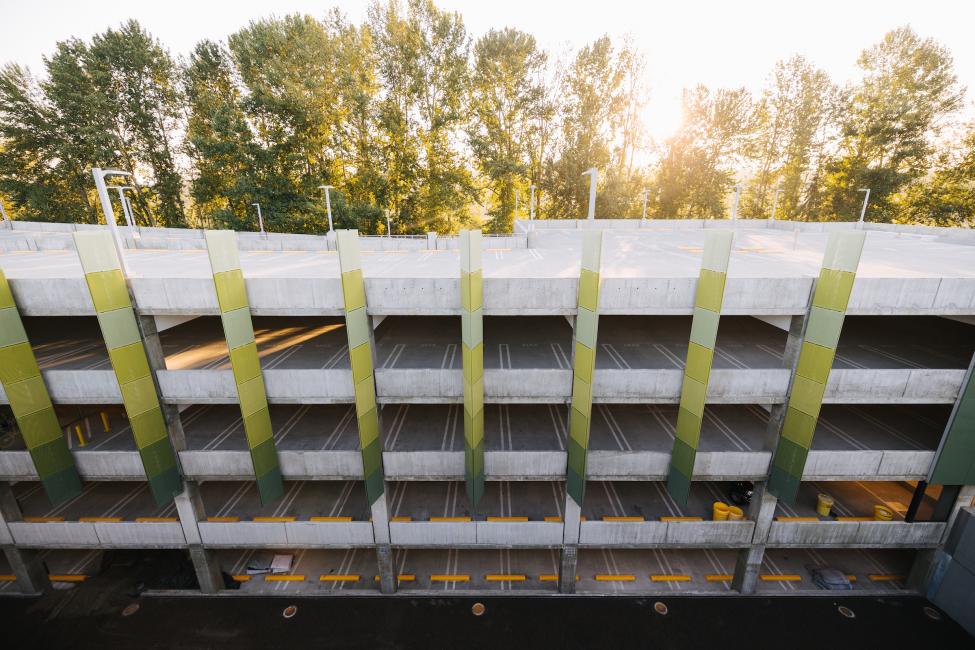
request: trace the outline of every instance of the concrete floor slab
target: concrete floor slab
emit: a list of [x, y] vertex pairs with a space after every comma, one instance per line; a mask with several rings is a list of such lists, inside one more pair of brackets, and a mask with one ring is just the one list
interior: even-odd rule
[[[302, 549], [247, 549], [218, 551], [218, 560], [223, 571], [238, 579], [241, 593], [257, 595], [306, 595], [348, 591], [378, 591], [378, 584], [375, 579], [378, 570], [375, 550], [370, 548], [353, 548], [340, 550]], [[262, 574], [248, 575], [247, 566], [267, 566], [275, 554], [292, 555], [291, 569], [284, 580]]]
[[[542, 521], [546, 517], [561, 517], [564, 500], [564, 491], [562, 483], [553, 481], [488, 481], [485, 485], [485, 493], [478, 507], [476, 520], [483, 520], [489, 517], [527, 517], [532, 521]], [[427, 521], [434, 518], [472, 517], [463, 482], [455, 481], [403, 481], [390, 483], [387, 492], [391, 518], [408, 517], [415, 521]]]
[[201, 484], [201, 493], [207, 518], [238, 518], [243, 521], [258, 518], [294, 517], [297, 521], [306, 521], [313, 517], [352, 517], [352, 521], [368, 521], [370, 514], [362, 481], [284, 481], [284, 496], [270, 504], [262, 505], [254, 481], [212, 481]]
[[[848, 317], [833, 364], [835, 369], [958, 369], [967, 367], [975, 348], [971, 325], [933, 317]], [[690, 329], [690, 316], [604, 316], [600, 321], [596, 369], [683, 369]], [[253, 317], [258, 352], [264, 369], [345, 369], [349, 367], [344, 321], [336, 317], [263, 317]], [[570, 369], [572, 327], [560, 316], [484, 317], [485, 369]], [[460, 319], [452, 316], [389, 316], [376, 329], [377, 367], [389, 369], [460, 369]], [[92, 317], [25, 318], [25, 325], [42, 369], [111, 370], [96, 319]], [[721, 321], [713, 364], [714, 369], [780, 369], [786, 333], [760, 320], [745, 316], [725, 316]], [[162, 332], [161, 339], [168, 369], [230, 369], [222, 326], [218, 317], [204, 315]]]
[[[795, 517], [816, 517], [824, 521], [845, 517], [866, 517], [873, 518], [875, 505], [884, 505], [894, 511], [894, 521], [903, 521], [914, 492], [915, 484], [899, 481], [804, 481], [800, 483], [799, 493], [794, 504], [777, 503], [776, 516]], [[825, 494], [835, 499], [830, 517], [819, 517], [816, 512], [818, 494]], [[926, 493], [923, 501], [926, 512], [933, 509], [935, 500], [931, 495]]]
[[905, 582], [915, 555], [914, 551], [887, 549], [778, 549], [768, 548], [765, 552], [757, 588], [758, 593], [777, 594], [818, 590], [812, 581], [811, 567], [826, 566], [835, 568], [852, 577], [851, 584], [855, 591], [899, 591], [906, 588]]
[[77, 521], [87, 518], [118, 518], [124, 521], [133, 521], [139, 518], [176, 517], [175, 503], [171, 502], [162, 506], [156, 506], [147, 482], [118, 481], [110, 482], [85, 482], [81, 494], [57, 506], [52, 506], [39, 482], [23, 481], [14, 484], [13, 490], [25, 518], [41, 518], [56, 521]]
[[577, 592], [584, 593], [626, 594], [631, 593], [727, 593], [730, 589], [730, 575], [734, 573], [736, 555], [734, 551], [715, 549], [690, 550], [656, 549], [637, 550], [629, 549], [580, 549], [578, 557], [578, 575]]

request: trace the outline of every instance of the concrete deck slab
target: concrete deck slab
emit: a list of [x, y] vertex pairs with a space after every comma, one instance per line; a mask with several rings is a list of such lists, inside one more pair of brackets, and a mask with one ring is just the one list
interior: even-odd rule
[[[527, 517], [531, 521], [543, 521], [545, 517], [560, 517], [564, 499], [563, 484], [552, 481], [488, 481], [485, 485], [485, 493], [478, 507], [475, 519], [481, 521], [489, 517]], [[408, 517], [414, 521], [428, 521], [432, 518], [458, 518], [473, 517], [466, 495], [464, 484], [458, 481], [402, 481], [389, 483], [388, 498], [391, 518]]]
[[[789, 505], [780, 501], [777, 505], [776, 515], [788, 517], [816, 517], [825, 522], [845, 517], [864, 517], [873, 518], [875, 505], [884, 505], [894, 511], [894, 521], [903, 521], [914, 492], [915, 484], [899, 481], [803, 481], [800, 485], [799, 492], [795, 504]], [[834, 500], [830, 517], [819, 517], [816, 512], [817, 496], [821, 493], [831, 496]], [[924, 498], [926, 508], [929, 512], [934, 507], [934, 498], [927, 493]]]
[[[899, 591], [905, 589], [905, 581], [913, 560], [914, 551], [886, 549], [776, 549], [768, 548], [765, 552], [760, 575], [767, 577], [758, 581], [757, 589], [759, 593], [779, 594], [818, 590], [812, 582], [810, 567], [819, 566], [828, 566], [838, 569], [849, 576], [854, 576], [855, 580], [851, 581], [854, 591]], [[769, 579], [782, 576], [798, 576], [799, 580]]]
[[368, 521], [370, 514], [362, 481], [285, 481], [285, 495], [272, 503], [262, 506], [254, 481], [214, 481], [201, 484], [201, 493], [207, 518], [238, 518], [242, 521], [264, 518], [292, 517], [299, 521], [306, 521], [313, 517], [352, 517], [352, 521]]
[[149, 490], [148, 482], [117, 481], [113, 482], [86, 482], [80, 495], [62, 504], [52, 507], [39, 482], [24, 482], [15, 483], [13, 490], [25, 519], [34, 517], [59, 521], [77, 521], [87, 518], [118, 518], [124, 521], [133, 521], [139, 518], [176, 517], [175, 503], [171, 502], [162, 506], [157, 506]]

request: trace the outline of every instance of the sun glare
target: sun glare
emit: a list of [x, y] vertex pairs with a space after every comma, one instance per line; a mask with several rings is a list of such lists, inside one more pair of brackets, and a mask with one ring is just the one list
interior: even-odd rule
[[644, 118], [647, 130], [656, 144], [662, 144], [676, 132], [680, 126], [682, 116], [680, 96], [670, 96], [666, 97], [656, 97], [651, 99], [644, 112]]

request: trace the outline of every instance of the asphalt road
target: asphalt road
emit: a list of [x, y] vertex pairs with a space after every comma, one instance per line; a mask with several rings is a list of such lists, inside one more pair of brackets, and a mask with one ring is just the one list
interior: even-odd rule
[[[662, 599], [669, 611], [664, 616], [654, 610], [655, 599], [617, 597], [453, 598], [375, 597], [283, 598], [134, 596], [122, 579], [113, 588], [102, 583], [34, 599], [0, 598], [0, 620], [4, 648], [194, 649], [199, 648], [330, 648], [379, 650], [387, 648], [450, 649], [558, 648], [562, 650], [604, 648], [619, 650], [630, 648], [831, 648], [972, 648], [975, 641], [946, 616], [934, 621], [923, 612], [926, 601], [917, 597], [807, 597], [749, 598], [706, 597]], [[298, 608], [292, 619], [283, 618], [283, 610], [292, 603]], [[486, 605], [482, 617], [471, 614], [475, 601]], [[124, 617], [123, 608], [138, 602], [138, 611]], [[856, 617], [847, 619], [838, 610], [840, 605], [848, 607]]]

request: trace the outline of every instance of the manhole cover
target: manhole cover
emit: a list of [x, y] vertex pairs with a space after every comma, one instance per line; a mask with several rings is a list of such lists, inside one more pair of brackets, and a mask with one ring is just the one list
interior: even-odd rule
[[853, 619], [856, 615], [852, 610], [845, 606], [838, 606], [838, 610], [841, 615], [847, 618]]
[[139, 611], [140, 607], [139, 603], [131, 603], [124, 608], [121, 613], [123, 617], [127, 617], [132, 615]]
[[297, 612], [297, 607], [293, 605], [289, 605], [282, 611], [282, 616], [287, 619], [294, 617]]
[[658, 614], [663, 615], [668, 615], [669, 610], [666, 604], [658, 601], [654, 603], [654, 609]]
[[933, 620], [938, 621], [942, 620], [942, 616], [940, 612], [932, 607], [928, 606], [923, 606], [922, 610], [927, 617]]
[[472, 606], [471, 610], [474, 616], [480, 616], [484, 614], [486, 610], [485, 604], [479, 602], [475, 602]]

